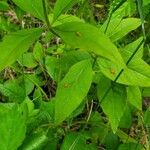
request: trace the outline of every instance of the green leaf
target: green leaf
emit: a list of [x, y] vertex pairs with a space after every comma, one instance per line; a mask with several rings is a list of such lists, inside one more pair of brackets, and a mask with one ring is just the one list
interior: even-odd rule
[[109, 150], [117, 150], [119, 143], [119, 139], [117, 135], [111, 132], [110, 133], [106, 135], [104, 144], [106, 145], [106, 149]]
[[46, 115], [47, 113], [47, 117], [48, 117], [50, 122], [54, 122], [54, 117], [55, 113], [54, 115], [55, 102], [55, 98], [52, 99], [48, 102], [42, 102], [41, 109], [41, 111], [45, 113]]
[[80, 0], [57, 0], [55, 4], [54, 11], [53, 23], [56, 19], [57, 20], [58, 17], [63, 13], [73, 6], [73, 5], [79, 1]]
[[74, 47], [89, 51], [89, 52], [93, 52], [98, 55], [101, 56], [102, 56], [110, 60], [115, 63], [119, 64], [119, 66], [124, 67], [125, 65], [123, 60], [117, 48], [109, 39], [106, 35], [105, 35], [99, 30], [95, 27], [89, 24], [87, 24], [80, 22], [68, 22], [70, 23], [65, 23], [54, 28], [55, 30], [65, 42]]
[[[135, 86], [146, 87], [150, 87], [150, 66], [144, 62], [144, 61], [140, 59], [137, 59], [133, 61], [127, 66], [130, 68], [125, 68], [123, 72], [117, 81], [119, 83], [127, 85]], [[117, 65], [112, 63], [112, 62], [102, 58], [100, 59], [98, 59], [98, 64], [100, 68], [100, 69], [105, 76], [114, 81], [121, 70], [121, 68]]]
[[140, 110], [142, 110], [142, 97], [141, 92], [139, 87], [135, 86], [128, 86], [127, 89], [127, 98], [130, 104], [131, 104], [135, 107]]
[[58, 81], [59, 77], [59, 71], [60, 67], [58, 58], [51, 56], [47, 56], [45, 60], [45, 64], [47, 71], [50, 76], [54, 81]]
[[[124, 0], [125, 1], [114, 13], [113, 11], [112, 19], [121, 18], [123, 18], [124, 16], [124, 18], [129, 16], [129, 17], [133, 15], [136, 11], [136, 3], [132, 0], [126, 0], [128, 1]], [[124, 1], [122, 0], [116, 0], [116, 4], [117, 6], [119, 2]], [[110, 10], [111, 12], [111, 9]]]
[[31, 78], [35, 78], [35, 75], [33, 74], [28, 74], [24, 76], [24, 73], [23, 75], [19, 77], [17, 82], [18, 82], [19, 85], [23, 88], [24, 88], [24, 93], [25, 91], [26, 95], [28, 95], [32, 92], [34, 88], [34, 83], [29, 79]]
[[[105, 124], [99, 124], [99, 126], [94, 125], [96, 126], [91, 129], [90, 129], [92, 136], [93, 134], [93, 138], [97, 143], [97, 140], [100, 140], [102, 144], [103, 143], [104, 143], [105, 138], [108, 133], [108, 129], [106, 125], [105, 127]], [[97, 123], [98, 125], [98, 122]]]
[[17, 81], [18, 80], [8, 80], [8, 81], [3, 84], [5, 85], [0, 84], [0, 92], [5, 96], [9, 97], [9, 101], [14, 102], [20, 103], [21, 102], [25, 99], [26, 95], [25, 90], [25, 88], [18, 84]]
[[43, 9], [42, 0], [25, 0], [27, 1], [23, 0], [12, 0], [15, 4], [25, 11], [29, 12], [30, 13], [34, 16], [37, 17], [37, 18], [43, 20], [41, 21], [45, 21], [44, 13]]
[[37, 103], [37, 105], [41, 105], [40, 104], [42, 100], [42, 94], [40, 89], [38, 88], [36, 88], [33, 95], [33, 101], [34, 99]]
[[49, 20], [53, 27], [60, 25], [63, 23], [70, 22], [85, 22], [79, 18], [78, 17], [74, 15], [64, 14], [60, 15], [54, 23], [53, 24], [53, 20], [54, 14], [49, 14], [48, 16]]
[[121, 144], [118, 149], [119, 150], [142, 150], [142, 146], [139, 144], [131, 143], [127, 143], [129, 144]]
[[41, 62], [44, 56], [44, 50], [41, 43], [37, 42], [35, 45], [33, 52], [33, 55], [36, 60], [36, 61]]
[[64, 74], [66, 74], [70, 68], [71, 66], [80, 61], [87, 59], [91, 59], [91, 57], [89, 53], [85, 51], [69, 51], [66, 53], [64, 53], [60, 55], [60, 58], [57, 58], [53, 56], [47, 56], [45, 62], [46, 68], [48, 73], [53, 80], [58, 81], [62, 78], [62, 75], [64, 78]]
[[126, 0], [115, 0], [111, 1], [111, 4], [109, 9], [110, 13], [114, 13], [118, 10], [120, 10], [120, 8], [124, 5], [125, 1]]
[[81, 133], [71, 133], [67, 135], [66, 136], [61, 147], [61, 150], [97, 150], [96, 146], [93, 144], [86, 144], [86, 140], [89, 138], [85, 137], [87, 136]]
[[33, 54], [34, 53], [29, 52], [25, 52], [27, 53], [22, 54], [19, 58], [18, 60], [21, 65], [24, 66], [28, 68], [35, 68], [37, 66], [37, 62], [36, 62], [34, 57]]
[[0, 44], [0, 54], [1, 52], [0, 59], [0, 71], [1, 71], [6, 67], [10, 65], [16, 61], [21, 54], [28, 50], [32, 43], [37, 39], [38, 39], [42, 32], [42, 29], [40, 28], [36, 29], [27, 29], [19, 31], [14, 33], [10, 33], [10, 34], [5, 36], [3, 40]]
[[9, 8], [9, 4], [8, 6], [7, 2], [1, 1], [0, 4], [0, 11], [7, 11]]
[[119, 128], [129, 129], [131, 127], [132, 123], [132, 116], [131, 111], [129, 106], [126, 106], [124, 113], [119, 124]]
[[28, 96], [23, 102], [21, 105], [22, 107], [22, 109], [26, 109], [27, 107], [27, 113], [29, 117], [33, 112], [34, 110], [34, 105], [33, 101], [30, 100]]
[[7, 80], [9, 81], [4, 82], [4, 84], [0, 84], [0, 93], [3, 94], [3, 95], [8, 97], [10, 102], [15, 102], [20, 103], [31, 93], [34, 88], [34, 84], [26, 77], [30, 77], [34, 75], [27, 75], [25, 76], [23, 75], [18, 78], [11, 80]]
[[145, 6], [149, 4], [150, 4], [150, 1], [148, 0], [143, 0], [143, 6]]
[[129, 137], [129, 135], [121, 130], [118, 129], [116, 133], [122, 142], [126, 143], [126, 142], [130, 143], [130, 142], [134, 143], [138, 143], [139, 142], [134, 139], [135, 138]]
[[91, 59], [91, 56], [88, 52], [84, 51], [79, 51], [73, 50], [75, 51], [70, 51], [61, 55], [60, 60], [60, 64], [59, 64], [61, 69], [66, 73], [67, 71], [68, 73], [69, 68], [76, 63], [83, 60], [87, 59]]
[[[132, 59], [128, 65], [124, 70], [121, 75], [117, 81], [119, 83], [120, 83], [133, 86], [149, 87], [150, 85], [150, 66], [145, 62], [141, 59], [143, 51], [143, 45], [141, 45], [138, 51]], [[99, 58], [97, 62], [103, 74], [112, 80], [116, 80], [115, 79], [121, 70], [120, 66], [117, 64], [115, 64], [108, 60], [103, 58]], [[139, 38], [139, 39], [132, 43], [127, 46], [121, 50], [122, 56], [125, 62], [127, 62], [138, 46], [141, 41], [142, 41], [142, 38]]]
[[150, 97], [150, 87], [148, 88], [143, 88], [142, 95], [144, 97]]
[[[124, 47], [120, 49], [122, 56], [125, 61], [126, 62], [127, 62], [129, 58], [134, 52], [138, 45], [142, 42], [143, 38], [144, 37], [141, 37], [136, 40], [130, 43]], [[134, 57], [134, 59], [137, 58], [142, 58], [143, 56], [143, 52], [144, 48], [143, 47], [143, 43], [138, 50]]]
[[48, 139], [45, 133], [44, 132], [42, 133], [37, 133], [33, 134], [29, 137], [27, 137], [22, 145], [19, 149], [20, 150], [40, 150], [44, 148], [44, 147], [47, 143]]
[[[136, 18], [119, 19], [118, 19], [119, 18], [115, 19], [111, 20], [111, 21], [107, 29], [106, 35], [109, 37], [110, 37], [110, 38], [113, 42], [118, 40], [125, 36], [126, 35], [133, 30], [134, 30], [140, 26], [141, 24], [141, 20]], [[105, 23], [101, 28], [102, 31], [104, 31], [106, 27], [107, 23]]]
[[17, 149], [21, 144], [25, 136], [26, 129], [25, 124], [25, 123], [21, 114], [19, 111], [17, 106], [13, 104], [2, 104], [1, 102], [0, 107], [0, 150], [17, 150]]
[[84, 60], [72, 66], [69, 71], [66, 75], [64, 79], [59, 83], [58, 88], [56, 93], [55, 106], [55, 124], [57, 125], [59, 124], [67, 118], [81, 103], [87, 94], [91, 84], [93, 75], [92, 68], [90, 63], [89, 60]]
[[29, 117], [30, 117], [34, 110], [34, 103], [28, 98], [30, 97], [26, 97], [26, 99], [21, 103], [20, 108], [22, 114], [22, 118], [23, 117], [25, 121], [28, 121]]
[[150, 116], [149, 118], [150, 114], [150, 106], [146, 111], [144, 115], [144, 121], [145, 125], [150, 126]]
[[[117, 85], [111, 85], [111, 84], [110, 80], [106, 78], [103, 76], [100, 81], [98, 85], [97, 92], [98, 92], [98, 96], [99, 100], [101, 103], [101, 105], [104, 112], [108, 117], [113, 131], [114, 133], [116, 132], [119, 125], [119, 123], [126, 107], [126, 93], [125, 89], [121, 86]], [[104, 96], [106, 92], [110, 86], [112, 86], [112, 88], [105, 97], [102, 102], [101, 101], [101, 100]]]

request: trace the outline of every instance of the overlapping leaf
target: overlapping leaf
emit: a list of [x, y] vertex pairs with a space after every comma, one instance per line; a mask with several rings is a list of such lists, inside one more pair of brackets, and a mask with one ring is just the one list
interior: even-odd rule
[[22, 145], [19, 149], [20, 150], [29, 150], [40, 149], [44, 149], [44, 146], [47, 144], [48, 140], [48, 136], [47, 138], [46, 133], [42, 132], [44, 133], [38, 133], [34, 134], [29, 137], [26, 138]]
[[117, 86], [113, 85], [111, 90], [108, 93], [106, 97], [105, 94], [109, 87], [111, 87], [111, 83], [109, 79], [108, 79], [103, 76], [100, 80], [97, 90], [98, 94], [99, 101], [101, 102], [101, 105], [104, 112], [108, 117], [110, 123], [112, 128], [113, 132], [116, 132], [119, 125], [119, 123], [126, 107], [126, 93], [125, 88], [121, 86]]
[[13, 0], [14, 3], [18, 6], [25, 11], [29, 12], [30, 13], [34, 16], [38, 18], [39, 19], [43, 20], [44, 21], [45, 20], [44, 13], [43, 9], [42, 0]]
[[[148, 87], [150, 86], [150, 66], [145, 62], [141, 59], [141, 53], [139, 58], [138, 54], [139, 56], [138, 51], [137, 56], [135, 55], [128, 65], [128, 68], [125, 68], [124, 70], [117, 81], [118, 83], [122, 83], [123, 84], [135, 86]], [[115, 64], [108, 60], [102, 58], [98, 60], [98, 63], [103, 74], [112, 80], [116, 80], [115, 79], [121, 70], [121, 69], [118, 64]], [[138, 45], [137, 43], [136, 47], [133, 48], [132, 46], [129, 48], [134, 49], [133, 51], [124, 50], [123, 55], [122, 55], [125, 61], [126, 62], [127, 62]], [[142, 50], [141, 47], [140, 49]], [[140, 40], [139, 41], [140, 43]]]
[[27, 29], [19, 31], [14, 33], [10, 33], [10, 34], [5, 36], [3, 40], [0, 44], [0, 51], [1, 55], [0, 56], [0, 71], [4, 69], [6, 67], [10, 65], [15, 61], [17, 60], [20, 55], [24, 52], [28, 50], [28, 49], [35, 40], [41, 35], [42, 31], [42, 29], [40, 28], [36, 29], [32, 28], [34, 29]]
[[86, 149], [91, 150], [95, 150], [97, 149], [96, 145], [92, 144], [94, 143], [86, 144], [86, 141], [89, 137], [81, 133], [71, 133], [67, 135], [66, 136], [61, 147], [61, 150], [80, 150], [78, 149], [83, 150], [88, 150]]
[[127, 95], [129, 103], [136, 107], [137, 109], [142, 110], [142, 97], [141, 92], [139, 87], [135, 86], [130, 86], [128, 87], [127, 88]]
[[[143, 61], [144, 60], [139, 59], [132, 61], [128, 67], [130, 68], [125, 68], [124, 70], [117, 81], [119, 83], [126, 84], [124, 85], [129, 85], [145, 87], [149, 87], [150, 85], [150, 66]], [[105, 59], [100, 59], [99, 58], [98, 63], [103, 74], [109, 78], [114, 81], [120, 72], [121, 70], [119, 66], [115, 64], [112, 63], [112, 62]]]
[[124, 61], [123, 60], [116, 46], [100, 31], [95, 27], [91, 25], [80, 22], [72, 22], [68, 23], [65, 23], [54, 28], [55, 30], [65, 42], [72, 46], [76, 48], [78, 48], [92, 52], [100, 56], [102, 56], [109, 60], [110, 60], [115, 63], [119, 64], [120, 68], [125, 67]]
[[21, 144], [25, 136], [26, 129], [25, 127], [25, 123], [21, 114], [18, 110], [18, 107], [16, 105], [10, 104], [0, 104], [0, 150], [17, 150], [17, 149]]
[[76, 3], [80, 0], [57, 0], [54, 8], [54, 14], [53, 21], [55, 21], [60, 15], [66, 11]]
[[[141, 25], [141, 20], [136, 18], [119, 19], [118, 19], [119, 18], [115, 19], [112, 19], [109, 25], [107, 30], [106, 35], [108, 35], [113, 42], [118, 40], [125, 36], [126, 35], [133, 30], [134, 30]], [[107, 23], [104, 23], [102, 27], [101, 28], [102, 31], [104, 31], [106, 27]]]
[[89, 61], [90, 60], [84, 60], [82, 61], [77, 63], [71, 67], [69, 71], [65, 77], [60, 83], [58, 86], [57, 93], [56, 91], [55, 106], [55, 124], [57, 125], [59, 124], [67, 118], [81, 103], [85, 97], [88, 92], [89, 89], [92, 81], [93, 72], [92, 71], [91, 65]]

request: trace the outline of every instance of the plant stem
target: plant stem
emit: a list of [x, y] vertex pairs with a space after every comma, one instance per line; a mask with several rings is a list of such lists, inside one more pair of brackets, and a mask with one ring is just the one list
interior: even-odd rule
[[[142, 0], [136, 0], [137, 7], [141, 21], [142, 25], [142, 28], [143, 36], [146, 43], [146, 35], [144, 23], [143, 9]], [[150, 139], [149, 134], [149, 129], [147, 125], [144, 125], [144, 122], [142, 114], [141, 117], [143, 129], [146, 133], [147, 134], [146, 137], [146, 149], [149, 150], [150, 149], [149, 144], [149, 139], [150, 141], [149, 137]], [[147, 49], [149, 47], [147, 43]]]
[[[127, 66], [131, 61], [135, 55], [136, 54], [143, 43], [144, 42], [144, 38], [139, 44], [137, 48], [136, 48], [134, 52], [130, 57], [126, 63]], [[106, 91], [103, 97], [102, 98], [100, 103], [104, 102], [103, 101], [106, 97], [110, 91], [111, 90], [111, 86], [109, 86], [109, 87]], [[119, 78], [123, 72], [124, 70], [123, 68], [118, 74], [113, 82], [116, 82]]]
[[59, 37], [59, 35], [53, 30], [51, 25], [49, 21], [49, 19], [47, 13], [46, 3], [45, 0], [42, 0], [43, 9], [46, 23], [49, 30], [51, 32], [55, 35]]

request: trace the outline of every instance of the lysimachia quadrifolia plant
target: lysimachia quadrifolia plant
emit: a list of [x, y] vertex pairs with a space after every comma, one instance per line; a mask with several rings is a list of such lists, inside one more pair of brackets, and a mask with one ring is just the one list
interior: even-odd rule
[[[132, 17], [136, 12], [136, 3], [130, 0], [114, 0], [110, 7], [106, 21], [102, 24], [94, 24], [78, 16], [70, 14], [71, 8], [79, 5], [83, 6], [86, 5], [86, 0], [57, 0], [53, 9], [49, 1], [43, 0], [12, 0], [13, 4], [17, 6], [16, 13], [19, 16], [17, 9], [24, 14], [26, 12], [40, 21], [41, 26], [36, 28], [28, 28], [20, 27], [23, 28], [12, 33], [9, 29], [0, 43], [0, 72], [7, 68], [12, 68], [18, 72], [17, 78], [0, 85], [0, 92], [5, 96], [9, 98], [8, 103], [0, 103], [0, 150], [14, 150], [18, 149], [22, 150], [33, 149], [55, 149], [58, 143], [57, 138], [53, 138], [54, 136], [58, 137], [58, 135], [65, 136], [63, 144], [60, 146], [62, 150], [82, 149], [97, 150], [97, 143], [94, 141], [100, 140], [101, 144], [106, 144], [109, 148], [108, 136], [113, 139], [116, 139], [118, 143], [117, 149], [121, 150], [130, 147], [140, 149], [143, 147], [134, 139], [129, 137], [119, 128], [131, 128], [132, 118], [131, 112], [135, 109], [138, 113], [142, 112], [142, 101], [143, 91], [149, 91], [150, 83], [150, 66], [143, 60], [144, 46], [146, 40], [143, 35], [133, 38], [132, 42], [122, 43], [125, 37], [144, 24], [141, 18]], [[82, 123], [80, 132], [67, 132], [73, 124], [74, 118], [82, 113], [88, 101], [92, 103], [91, 108]], [[47, 80], [47, 74], [57, 86], [56, 93], [51, 96], [47, 95], [43, 89], [45, 82], [37, 77], [44, 71], [44, 76]], [[30, 74], [17, 68], [16, 62], [23, 67], [30, 68], [34, 68], [36, 71]], [[10, 8], [5, 0], [0, 3], [4, 11]], [[42, 44], [53, 39], [57, 44], [53, 43], [44, 48]], [[88, 145], [84, 144], [89, 137], [95, 139]], [[94, 106], [92, 101], [98, 101], [98, 105]], [[119, 143], [118, 137], [119, 137], [124, 144]], [[148, 5], [148, 1], [144, 1], [144, 5]], [[85, 132], [87, 128], [90, 128], [89, 132]], [[91, 100], [89, 96], [94, 95]], [[91, 128], [87, 126], [91, 123]], [[66, 129], [61, 129], [66, 125]], [[105, 116], [105, 122], [102, 120]], [[99, 122], [96, 125], [95, 120]], [[129, 141], [126, 145], [127, 138]], [[147, 111], [145, 117], [146, 115], [150, 112]], [[103, 128], [103, 133], [100, 132]], [[45, 39], [43, 41], [43, 34]], [[95, 89], [92, 90], [93, 85]]]

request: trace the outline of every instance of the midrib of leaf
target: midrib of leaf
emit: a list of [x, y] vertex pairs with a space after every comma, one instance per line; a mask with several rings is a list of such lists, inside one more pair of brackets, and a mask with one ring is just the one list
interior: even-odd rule
[[[123, 19], [122, 19], [117, 23], [119, 24], [115, 25], [114, 31], [116, 31], [116, 30], [121, 23]], [[113, 35], [117, 33], [118, 32], [113, 32]], [[109, 30], [107, 30], [106, 35], [108, 31]], [[110, 23], [111, 23], [111, 22], [110, 21]], [[109, 34], [108, 35], [109, 37]]]
[[80, 135], [78, 136], [77, 137], [72, 144], [69, 149], [70, 150], [74, 150], [76, 143], [79, 141]]
[[78, 74], [74, 81], [73, 82], [72, 86], [76, 85], [77, 81], [78, 81], [80, 76], [84, 70], [86, 68], [83, 68]]
[[[72, 91], [67, 94], [71, 93], [75, 90], [73, 89], [72, 88], [73, 87], [77, 85], [77, 83], [78, 79], [79, 81], [79, 77], [84, 70], [83, 68], [78, 74], [76, 79], [73, 81], [72, 82], [71, 86], [71, 90]], [[69, 95], [66, 100], [69, 101], [70, 97]]]
[[150, 76], [145, 75], [143, 72], [138, 72], [140, 71], [133, 69], [135, 68], [128, 68], [130, 69], [136, 73], [137, 73], [148, 78], [150, 78]]
[[[82, 73], [84, 71], [84, 67], [78, 74], [76, 78], [75, 79], [74, 81], [73, 79], [71, 86], [71, 92], [68, 93], [72, 93], [74, 89], [72, 89], [72, 87], [76, 86], [78, 84], [76, 84], [79, 79], [79, 77]], [[70, 97], [68, 95], [67, 100], [68, 102], [70, 98]]]
[[[122, 25], [120, 24], [124, 22], [121, 22], [124, 20], [122, 19], [118, 25], [118, 26], [116, 26], [115, 30], [117, 31], [113, 32], [114, 33], [110, 36], [112, 37], [117, 35], [117, 34], [122, 32], [122, 28], [127, 27], [129, 27], [127, 28], [134, 26], [132, 24], [128, 24], [128, 26]], [[121, 25], [121, 29], [120, 27], [118, 31], [118, 27], [119, 25]]]
[[[90, 41], [89, 41], [89, 37], [88, 39], [83, 33], [82, 37], [84, 37], [85, 41], [88, 41], [90, 42], [95, 44], [96, 46], [92, 49], [89, 47], [85, 49], [85, 45], [83, 48], [79, 48], [82, 49], [87, 50], [88, 48], [88, 51], [92, 51], [97, 55], [103, 57], [112, 61], [112, 62], [116, 63], [116, 59], [119, 59], [117, 60], [121, 63], [117, 64], [121, 66], [120, 67], [123, 69], [127, 67], [126, 66], [124, 62], [122, 57], [121, 56], [121, 55], [118, 50], [114, 45], [113, 48], [118, 54], [119, 55], [118, 58], [116, 58], [116, 54], [115, 56], [110, 50], [108, 54], [109, 56], [109, 58], [104, 56], [103, 51], [106, 51], [104, 50], [108, 51], [108, 49], [104, 47], [106, 46], [99, 43], [100, 41], [92, 39], [91, 38]], [[73, 30], [68, 30], [66, 27], [65, 29], [61, 30], [57, 28], [57, 31], [69, 33], [74, 34], [77, 32]], [[82, 27], [82, 31], [86, 31], [87, 33], [87, 30], [83, 28]], [[99, 31], [97, 27], [96, 30], [97, 28], [97, 32]], [[111, 55], [111, 59], [110, 57]], [[95, 33], [94, 34], [95, 36]]]
[[[138, 45], [135, 50], [132, 54], [128, 59], [126, 63], [127, 66], [132, 60], [140, 48], [144, 41], [143, 39]], [[104, 95], [102, 98], [100, 103], [102, 103], [102, 102], [107, 96], [111, 89], [111, 86], [109, 86]], [[116, 78], [115, 78], [113, 82], [117, 82], [117, 81], [120, 77], [124, 71], [124, 69], [122, 69], [118, 74]]]

